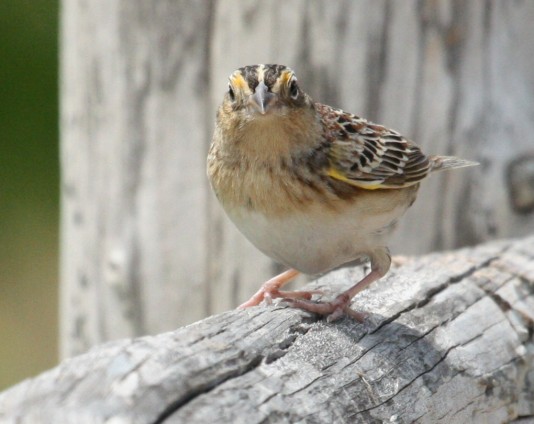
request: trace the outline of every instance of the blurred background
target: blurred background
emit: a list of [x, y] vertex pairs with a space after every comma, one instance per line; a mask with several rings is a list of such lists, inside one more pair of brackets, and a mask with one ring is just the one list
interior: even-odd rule
[[58, 2], [54, 0], [1, 0], [0, 5], [0, 79], [1, 83], [0, 100], [0, 390], [52, 366], [57, 362], [58, 210], [59, 177], [58, 162], [58, 133], [57, 40]]

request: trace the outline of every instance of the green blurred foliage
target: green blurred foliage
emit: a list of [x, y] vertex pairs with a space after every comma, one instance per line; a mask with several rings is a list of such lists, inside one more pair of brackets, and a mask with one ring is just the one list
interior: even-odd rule
[[54, 365], [57, 359], [58, 195], [59, 190], [58, 151], [58, 97], [57, 74], [58, 2], [54, 0], [0, 0], [0, 268], [0, 390]]

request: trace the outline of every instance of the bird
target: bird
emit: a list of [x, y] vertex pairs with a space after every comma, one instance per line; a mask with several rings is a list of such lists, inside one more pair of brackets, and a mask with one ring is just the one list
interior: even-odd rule
[[[241, 67], [230, 74], [228, 88], [217, 111], [214, 131], [207, 159], [207, 172], [211, 187], [230, 220], [257, 249], [289, 269], [269, 280], [240, 308], [248, 308], [280, 297], [291, 306], [321, 315], [332, 321], [348, 316], [362, 322], [367, 315], [350, 308], [354, 296], [387, 273], [391, 264], [388, 240], [398, 221], [415, 200], [421, 181], [436, 171], [473, 166], [475, 162], [451, 156], [425, 155], [417, 145], [396, 131], [340, 109], [314, 101], [301, 87], [293, 70], [285, 65], [261, 64]], [[370, 271], [362, 279], [330, 301], [311, 300], [319, 291], [283, 291], [283, 286], [300, 274], [321, 275], [334, 269], [366, 261], [370, 261]]]

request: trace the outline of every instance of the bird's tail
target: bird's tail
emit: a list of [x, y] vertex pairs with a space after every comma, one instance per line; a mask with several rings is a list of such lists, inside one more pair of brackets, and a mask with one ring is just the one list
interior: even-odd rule
[[479, 165], [479, 163], [473, 161], [462, 159], [457, 157], [449, 156], [431, 156], [430, 159], [432, 164], [431, 171], [438, 171], [459, 168], [474, 166]]

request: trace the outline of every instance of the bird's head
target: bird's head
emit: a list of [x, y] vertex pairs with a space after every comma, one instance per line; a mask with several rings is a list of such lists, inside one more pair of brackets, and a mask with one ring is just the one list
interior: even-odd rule
[[312, 108], [312, 102], [308, 95], [301, 90], [297, 82], [297, 78], [292, 70], [284, 65], [264, 64], [241, 67], [229, 76], [229, 86], [223, 102], [224, 106], [227, 110], [249, 118], [287, 115], [290, 111], [301, 108]]
[[[321, 137], [322, 128], [312, 100], [299, 86], [294, 72], [286, 66], [270, 64], [246, 66], [238, 69], [230, 75], [228, 90], [218, 111], [214, 136], [214, 143], [238, 149], [245, 157], [266, 160], [279, 161], [280, 157], [290, 156], [294, 151], [307, 148]], [[235, 157], [233, 149], [230, 156]]]

